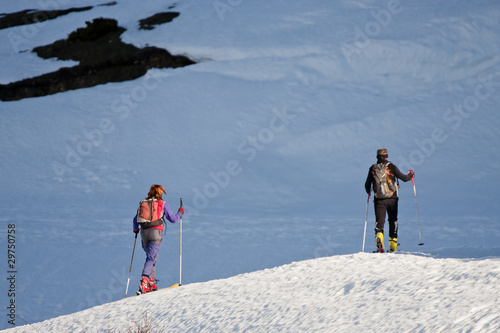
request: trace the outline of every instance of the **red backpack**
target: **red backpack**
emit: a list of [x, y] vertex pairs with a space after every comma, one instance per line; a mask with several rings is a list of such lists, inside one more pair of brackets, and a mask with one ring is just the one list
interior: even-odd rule
[[146, 199], [139, 202], [139, 207], [137, 211], [137, 223], [144, 229], [145, 229], [161, 225], [164, 221], [164, 209], [163, 211], [164, 204], [164, 200], [150, 199]]

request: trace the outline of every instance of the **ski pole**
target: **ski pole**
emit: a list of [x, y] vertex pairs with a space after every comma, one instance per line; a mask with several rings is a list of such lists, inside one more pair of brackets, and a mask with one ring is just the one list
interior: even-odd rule
[[[179, 280], [179, 286], [183, 285], [182, 284], [182, 216], [181, 214], [180, 223], [180, 261]], [[182, 198], [180, 198], [180, 205], [181, 209], [183, 207]]]
[[[421, 246], [425, 244], [422, 241], [420, 229], [419, 219], [418, 208], [417, 203], [416, 190], [415, 184], [413, 178], [411, 179], [413, 186], [415, 202], [416, 212], [417, 222], [419, 237], [420, 243], [417, 245]], [[413, 170], [410, 171], [413, 172]]]
[[134, 242], [132, 255], [131, 262], [129, 270], [128, 281], [127, 281], [125, 297], [127, 296], [128, 290], [130, 279], [131, 270], [134, 256], [135, 249], [138, 232], [137, 234], [136, 232]]
[[363, 237], [363, 241], [362, 252], [364, 252], [365, 244], [366, 231], [367, 225], [367, 220], [368, 210], [369, 202], [371, 191], [368, 193], [366, 209], [365, 217], [364, 232]]

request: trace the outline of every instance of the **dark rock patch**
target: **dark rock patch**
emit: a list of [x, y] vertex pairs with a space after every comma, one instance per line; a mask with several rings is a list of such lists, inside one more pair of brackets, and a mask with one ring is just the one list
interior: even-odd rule
[[176, 12], [161, 12], [163, 13], [158, 13], [147, 18], [139, 20], [140, 29], [145, 30], [150, 30], [154, 29], [154, 26], [159, 25], [165, 23], [171, 22], [172, 20], [180, 15], [180, 13]]
[[44, 96], [70, 90], [90, 87], [110, 82], [118, 82], [135, 79], [142, 76], [151, 68], [175, 68], [190, 65], [196, 63], [186, 57], [171, 55], [167, 50], [155, 47], [138, 48], [134, 45], [123, 43], [119, 36], [126, 30], [119, 26], [116, 20], [112, 19], [99, 18], [87, 23], [87, 27], [78, 29], [70, 34], [67, 39], [57, 41], [49, 45], [38, 47], [32, 50], [40, 57], [46, 59], [55, 57], [60, 60], [70, 60], [79, 61], [79, 65], [68, 68], [62, 68], [54, 72], [0, 86], [0, 100], [5, 101], [19, 100], [24, 98]]
[[112, 1], [110, 2], [97, 5], [98, 6], [112, 6], [117, 4], [117, 3], [116, 1]]
[[[72, 8], [61, 10], [42, 10], [28, 9], [21, 11], [13, 13], [5, 14], [0, 14], [0, 29], [4, 29], [23, 25], [27, 25], [35, 23], [42, 22], [66, 15], [73, 12], [78, 12], [87, 11], [93, 8], [93, 6], [86, 6], [84, 7]], [[117, 4], [113, 2], [106, 3], [99, 6], [105, 5], [108, 6]]]

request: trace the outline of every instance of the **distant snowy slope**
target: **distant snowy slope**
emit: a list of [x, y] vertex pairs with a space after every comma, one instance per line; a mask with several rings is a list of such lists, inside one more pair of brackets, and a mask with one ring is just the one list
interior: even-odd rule
[[[28, 196], [33, 202], [43, 200], [27, 189], [34, 185], [49, 201], [58, 200], [62, 194], [90, 204], [110, 207], [103, 199], [117, 188], [122, 190], [122, 208], [128, 208], [143, 187], [161, 178], [168, 187], [182, 195], [189, 206], [213, 215], [221, 208], [238, 214], [244, 208], [260, 209], [273, 200], [276, 214], [283, 215], [292, 204], [305, 210], [313, 201], [321, 215], [357, 213], [363, 202], [361, 184], [378, 146], [388, 146], [391, 159], [404, 170], [415, 169], [428, 215], [496, 215], [492, 198], [497, 192], [493, 186], [484, 186], [485, 182], [499, 184], [498, 147], [489, 143], [498, 141], [499, 118], [497, 112], [500, 85], [498, 33], [496, 28], [500, 15], [499, 4], [494, 1], [480, 1], [473, 5], [424, 2], [417, 4], [393, 2], [380, 6], [373, 3], [306, 1], [240, 2], [221, 11], [214, 1], [180, 1], [174, 8], [182, 14], [173, 21], [148, 31], [138, 30], [138, 20], [168, 8], [160, 2], [152, 2], [140, 9], [132, 2], [124, 2], [62, 17], [39, 25], [35, 38], [27, 38], [23, 50], [46, 44], [63, 37], [93, 17], [113, 17], [127, 29], [122, 38], [127, 43], [164, 47], [175, 54], [184, 54], [201, 61], [198, 65], [175, 70], [152, 70], [147, 77], [39, 98], [1, 104], [3, 146], [0, 152], [11, 159], [2, 161], [2, 181], [10, 191], [2, 193], [2, 206], [11, 210], [8, 197]], [[2, 58], [5, 75], [15, 72], [30, 76], [31, 53], [16, 53], [18, 66], [9, 66], [9, 57]], [[214, 174], [225, 170], [229, 161], [237, 161], [241, 171], [230, 178], [231, 182], [211, 189]], [[139, 154], [156, 156], [159, 149], [164, 151], [153, 164], [145, 165]], [[270, 129], [277, 110], [291, 115], [285, 123], [279, 121]], [[21, 27], [0, 31], [6, 40], [11, 33], [22, 34]], [[36, 66], [53, 68], [54, 61], [38, 61]], [[13, 54], [14, 48], [6, 42], [2, 54]], [[88, 138], [98, 130], [104, 133], [102, 140]], [[473, 173], [475, 161], [481, 161], [481, 167]], [[472, 197], [461, 195], [465, 185]], [[110, 128], [100, 128], [102, 119]]]
[[154, 324], [153, 329], [163, 332], [383, 332], [391, 331], [408, 332], [496, 332], [500, 329], [500, 292], [497, 287], [500, 282], [499, 259], [466, 260], [452, 259], [437, 259], [411, 254], [354, 254], [297, 262], [288, 265], [240, 275], [230, 278], [188, 285], [131, 298], [92, 308], [81, 312], [10, 330], [5, 332], [27, 332], [36, 330], [40, 332], [124, 332], [140, 321], [144, 313]]
[[[0, 102], [0, 189], [1, 253], [9, 223], [16, 225], [17, 311], [28, 322], [36, 322], [121, 299], [124, 295], [133, 244], [131, 220], [151, 184], [160, 183], [168, 190], [166, 200], [175, 210], [182, 196], [185, 207], [183, 263], [185, 288], [173, 291], [173, 296], [196, 287], [187, 284], [214, 280], [316, 257], [357, 253], [362, 247], [366, 198], [363, 181], [379, 147], [388, 147], [390, 158], [405, 172], [414, 168], [420, 218], [417, 222], [412, 183], [401, 183], [399, 213], [400, 250], [424, 251], [434, 258], [477, 258], [473, 261], [415, 258], [416, 263], [432, 266], [452, 262], [463, 268], [497, 261], [486, 257], [500, 257], [500, 219], [498, 201], [500, 178], [500, 43], [500, 2], [495, 0], [451, 1], [252, 0], [248, 1], [208, 0], [150, 1], [118, 0], [114, 6], [102, 6], [39, 23], [0, 30], [0, 80], [1, 84], [70, 66], [73, 62], [37, 59], [31, 51], [34, 47], [52, 43], [97, 17], [115, 18], [126, 30], [121, 37], [126, 44], [157, 46], [198, 61], [196, 65], [175, 69], [153, 69], [139, 79], [12, 102]], [[179, 225], [169, 225], [160, 254], [157, 273], [162, 288], [177, 282], [179, 265]], [[451, 330], [461, 323], [480, 326], [480, 317], [488, 311], [476, 297], [465, 310], [465, 299], [456, 294], [448, 302], [461, 316], [438, 319], [437, 327], [444, 327], [446, 318]], [[2, 2], [0, 12], [7, 13], [30, 8], [45, 9], [48, 4], [62, 9], [70, 6], [67, 1], [26, 1]], [[139, 20], [169, 9], [181, 13], [173, 21], [148, 30], [139, 30]], [[138, 243], [131, 275], [133, 290], [140, 276], [144, 255]], [[374, 207], [370, 201], [366, 237], [366, 251], [373, 250]], [[380, 263], [381, 276], [394, 273], [390, 260], [414, 258], [389, 256]], [[389, 306], [408, 313], [408, 321], [416, 308], [409, 301], [404, 304], [393, 301]], [[338, 258], [340, 269], [359, 259], [371, 266], [362, 254]], [[372, 318], [379, 313], [370, 295], [362, 309]], [[483, 275], [473, 275], [472, 282], [480, 286], [492, 277], [480, 269]], [[71, 0], [71, 6], [96, 5], [107, 1]], [[407, 295], [418, 299], [420, 291], [400, 282]], [[324, 322], [345, 320], [330, 312]], [[386, 287], [371, 276], [365, 284]], [[439, 303], [417, 303], [421, 307], [441, 307]], [[343, 280], [333, 289], [355, 283]], [[0, 304], [11, 301], [2, 291]], [[329, 305], [340, 311], [345, 303]], [[418, 331], [419, 320], [408, 323]], [[420, 230], [425, 246], [418, 247]], [[2, 319], [0, 329], [11, 327]], [[367, 287], [355, 284], [351, 291]], [[304, 291], [305, 302], [313, 302]], [[360, 325], [370, 325], [364, 318]]]

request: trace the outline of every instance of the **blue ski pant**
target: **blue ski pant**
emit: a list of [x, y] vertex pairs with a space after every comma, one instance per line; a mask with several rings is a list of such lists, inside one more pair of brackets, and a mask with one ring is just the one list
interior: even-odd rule
[[162, 231], [153, 227], [148, 229], [142, 229], [141, 232], [142, 247], [146, 254], [146, 259], [142, 273], [142, 276], [146, 276], [154, 279], [155, 275], [155, 267], [157, 258], [161, 244], [163, 236]]

